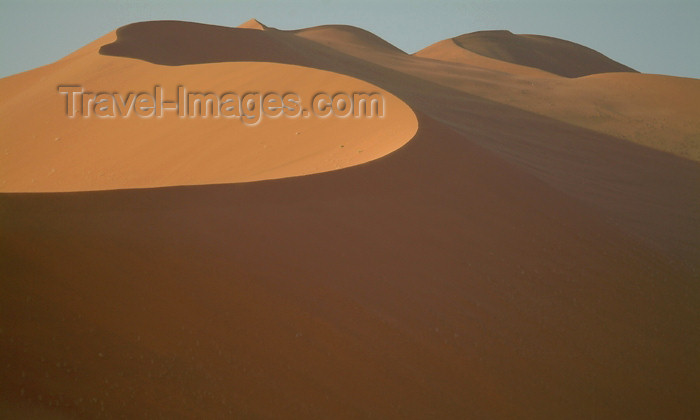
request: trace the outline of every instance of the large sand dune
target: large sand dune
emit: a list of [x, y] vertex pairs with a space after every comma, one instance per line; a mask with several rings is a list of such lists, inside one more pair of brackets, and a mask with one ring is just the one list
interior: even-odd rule
[[[146, 22], [123, 27], [56, 63], [1, 80], [2, 161], [0, 207], [2, 301], [0, 409], [9, 416], [73, 417], [77, 416], [291, 418], [692, 418], [700, 413], [696, 392], [700, 384], [699, 345], [700, 169], [697, 157], [697, 80], [627, 73], [607, 73], [571, 79], [540, 69], [439, 44], [410, 56], [365, 31], [342, 25], [283, 32], [251, 20], [238, 29], [180, 22]], [[289, 121], [234, 128], [210, 120], [104, 121], [74, 124], [52, 111], [57, 103], [38, 99], [56, 94], [55, 83], [81, 83], [99, 88], [147, 88], [155, 80], [216, 90], [228, 84], [306, 90], [360, 86], [382, 90], [390, 99], [390, 114], [382, 121]], [[599, 56], [574, 48], [562, 67], [598, 66]], [[50, 169], [48, 165], [63, 165], [59, 178], [27, 176]]]
[[[408, 106], [397, 98], [369, 83], [330, 72], [276, 63], [215, 62], [210, 64], [157, 67], [144, 61], [100, 55], [96, 45], [90, 45], [64, 60], [28, 73], [2, 79], [0, 87], [11, 92], [0, 106], [2, 130], [6, 136], [0, 157], [0, 191], [10, 192], [75, 191], [252, 181], [322, 172], [358, 164], [384, 156], [410, 140], [417, 128], [417, 120]], [[288, 92], [291, 85], [298, 97], [309, 99], [318, 92], [378, 92], [384, 97], [385, 118], [338, 118], [330, 122], [321, 118], [270, 118], [251, 113], [251, 119], [209, 118], [178, 118], [174, 111], [164, 111], [162, 118], [138, 118], [135, 114], [127, 118], [67, 118], [64, 112], [67, 97], [58, 93], [55, 87], [78, 81], [87, 92], [154, 92], [154, 86], [161, 85], [166, 99], [175, 100], [178, 86], [185, 86], [189, 92], [234, 92], [241, 96], [248, 92]], [[245, 43], [247, 30], [237, 30], [236, 42]], [[11, 87], [31, 84], [31, 89], [18, 90]]]

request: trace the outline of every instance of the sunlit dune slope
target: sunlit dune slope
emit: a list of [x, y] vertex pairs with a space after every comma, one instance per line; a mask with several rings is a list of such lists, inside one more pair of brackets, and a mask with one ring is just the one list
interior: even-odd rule
[[257, 20], [253, 18], [249, 20], [238, 26], [238, 28], [249, 29], [264, 30], [268, 29], [268, 27]]
[[424, 60], [415, 60], [411, 66], [398, 62], [395, 66], [415, 75], [474, 95], [557, 119], [564, 122], [615, 136], [622, 139], [700, 162], [700, 119], [696, 118], [700, 103], [700, 80], [687, 78], [626, 72], [603, 73], [576, 78], [566, 78], [534, 68], [502, 61], [477, 54], [459, 47], [450, 39], [431, 45], [413, 56]]
[[[497, 73], [503, 73], [517, 75], [523, 77], [553, 77], [554, 74], [539, 68], [529, 66], [502, 60], [477, 53], [458, 45], [453, 38], [437, 42], [413, 54], [414, 57], [426, 58], [451, 63], [465, 64], [471, 67], [493, 70]], [[440, 64], [433, 63], [435, 66]]]
[[484, 96], [521, 108], [552, 117], [571, 124], [609, 134], [651, 148], [668, 152], [700, 163], [700, 119], [697, 111], [700, 107], [700, 80], [660, 75], [628, 73], [606, 73], [587, 76], [576, 79], [544, 79], [534, 80], [533, 85], [512, 89], [485, 91]]
[[[101, 55], [94, 51], [81, 52], [47, 67], [0, 81], [0, 88], [23, 84], [32, 88], [5, 95], [0, 102], [0, 122], [4, 137], [0, 157], [0, 191], [67, 191], [130, 188], [250, 181], [316, 173], [355, 165], [384, 156], [410, 140], [417, 128], [417, 120], [408, 106], [394, 96], [366, 82], [325, 71], [275, 63], [218, 63], [184, 66], [161, 66], [142, 61]], [[80, 83], [88, 92], [116, 92], [124, 96], [131, 92], [154, 92], [154, 85], [162, 86], [165, 99], [176, 100], [178, 86], [182, 85], [190, 92], [234, 92], [241, 96], [249, 92], [296, 93], [310, 109], [310, 101], [317, 92], [380, 93], [384, 100], [384, 116], [336, 118], [302, 117], [254, 117], [244, 124], [241, 119], [204, 117], [179, 118], [174, 111], [165, 111], [162, 118], [141, 118], [133, 112], [128, 118], [68, 118], [65, 113], [66, 96], [58, 93], [56, 86]]]
[[[434, 44], [416, 53], [414, 57], [431, 60], [415, 62], [413, 66], [397, 63], [396, 68], [402, 67], [413, 74], [484, 98], [520, 108], [656, 149], [668, 152], [691, 160], [700, 161], [700, 119], [696, 118], [700, 103], [700, 79], [634, 73], [612, 66], [604, 69], [602, 64], [598, 70], [611, 72], [575, 78], [566, 78], [532, 67], [481, 55], [459, 46], [451, 38]], [[578, 68], [580, 62], [588, 60], [586, 66], [595, 67], [598, 55], [582, 54], [574, 48], [564, 57], [559, 58], [561, 66]], [[498, 34], [493, 38], [512, 38], [516, 35]], [[478, 32], [477, 40], [485, 36]]]
[[116, 40], [104, 44], [98, 49], [101, 55], [136, 58], [157, 64], [168, 65], [176, 65], [239, 61], [267, 61], [279, 63], [298, 63], [299, 58], [292, 49], [280, 43], [266, 31], [256, 31], [243, 28], [235, 28], [180, 21], [152, 21], [135, 23], [116, 29]]

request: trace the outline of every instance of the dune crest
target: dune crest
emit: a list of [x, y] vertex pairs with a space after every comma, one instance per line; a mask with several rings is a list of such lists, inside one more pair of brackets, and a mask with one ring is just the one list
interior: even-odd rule
[[299, 64], [297, 54], [273, 35], [274, 30], [253, 30], [179, 21], [149, 21], [135, 23], [121, 27], [116, 32], [116, 40], [100, 47], [98, 53], [102, 55], [135, 58], [157, 64], [173, 66], [180, 65], [240, 61], [263, 61]]
[[333, 47], [350, 47], [370, 51], [405, 55], [406, 53], [397, 47], [376, 35], [363, 29], [348, 25], [324, 25], [314, 27], [291, 31], [290, 32], [300, 37], [312, 40]]
[[[518, 35], [506, 30], [495, 30], [491, 31], [482, 31], [466, 34], [453, 38], [452, 41], [459, 47], [483, 56], [511, 63], [540, 69], [561, 76], [573, 78], [599, 73], [616, 72], [637, 72], [632, 69], [611, 59], [596, 51], [578, 44], [552, 37], [536, 35]], [[417, 55], [429, 57], [430, 50]]]
[[257, 20], [257, 19], [253, 18], [249, 20], [238, 26], [238, 28], [249, 29], [264, 30], [268, 29], [268, 27]]

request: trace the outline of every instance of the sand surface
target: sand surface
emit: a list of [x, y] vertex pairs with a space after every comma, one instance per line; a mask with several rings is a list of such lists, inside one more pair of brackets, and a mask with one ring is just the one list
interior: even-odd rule
[[[175, 66], [157, 66], [138, 60], [101, 55], [95, 45], [88, 45], [70, 58], [34, 71], [3, 79], [0, 88], [31, 84], [31, 89], [15, 90], [3, 100], [0, 110], [2, 121], [0, 128], [5, 136], [0, 154], [0, 192], [45, 192], [76, 191], [242, 182], [310, 174], [356, 165], [386, 155], [411, 139], [417, 130], [417, 120], [410, 108], [396, 97], [364, 81], [325, 71], [278, 63], [246, 63], [238, 62]], [[162, 118], [139, 118], [134, 111], [127, 117], [103, 118], [97, 116], [68, 118], [62, 110], [66, 108], [66, 95], [58, 94], [56, 86], [77, 83], [87, 92], [148, 93], [155, 97], [154, 87], [161, 86], [165, 100], [176, 101], [179, 85], [191, 92], [211, 92], [218, 96], [230, 91], [241, 97], [250, 92], [285, 94], [292, 86], [296, 95], [307, 102], [318, 92], [360, 92], [381, 94], [386, 112], [383, 118], [336, 118], [331, 121], [321, 118], [289, 118], [284, 115], [273, 118], [251, 112], [249, 119], [203, 117], [179, 118], [175, 110], [162, 112]]]
[[518, 35], [506, 30], [482, 31], [463, 35], [452, 39], [457, 46], [480, 55], [507, 62], [541, 69], [554, 74], [567, 77], [578, 77], [597, 73], [616, 72], [634, 72], [636, 71], [611, 59], [591, 49], [575, 43], [555, 38], [535, 35]]
[[[238, 29], [179, 22], [138, 23], [119, 29], [53, 64], [0, 80], [6, 94], [0, 101], [2, 132], [0, 176], [0, 313], [0, 410], [11, 417], [94, 417], [98, 416], [214, 418], [691, 418], [699, 415], [698, 390], [700, 220], [697, 99], [698, 80], [631, 73], [602, 73], [573, 78], [465, 50], [449, 39], [411, 56], [361, 29], [339, 25], [282, 32], [251, 20]], [[54, 111], [55, 83], [82, 83], [97, 89], [148, 88], [155, 79], [167, 87], [182, 80], [213, 90], [232, 85], [307, 90], [361, 86], [381, 90], [391, 100], [390, 114], [382, 121], [274, 120], [253, 127], [208, 120], [69, 120]], [[599, 56], [585, 52], [560, 65], [600, 66]]]

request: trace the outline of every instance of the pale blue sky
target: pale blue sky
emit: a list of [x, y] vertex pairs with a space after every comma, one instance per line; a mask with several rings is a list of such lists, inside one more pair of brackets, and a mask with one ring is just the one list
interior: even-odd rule
[[700, 0], [404, 0], [345, 1], [335, 0], [201, 0], [197, 1], [169, 0], [143, 1], [127, 0], [0, 0], [0, 78], [55, 61], [102, 35], [120, 26], [137, 21], [172, 19], [235, 26], [253, 17], [268, 25], [282, 29], [294, 29], [325, 24], [349, 24], [367, 29], [406, 51], [412, 53], [439, 40], [478, 30], [507, 29], [515, 33], [531, 33], [558, 37], [588, 46], [642, 72], [700, 78]]

